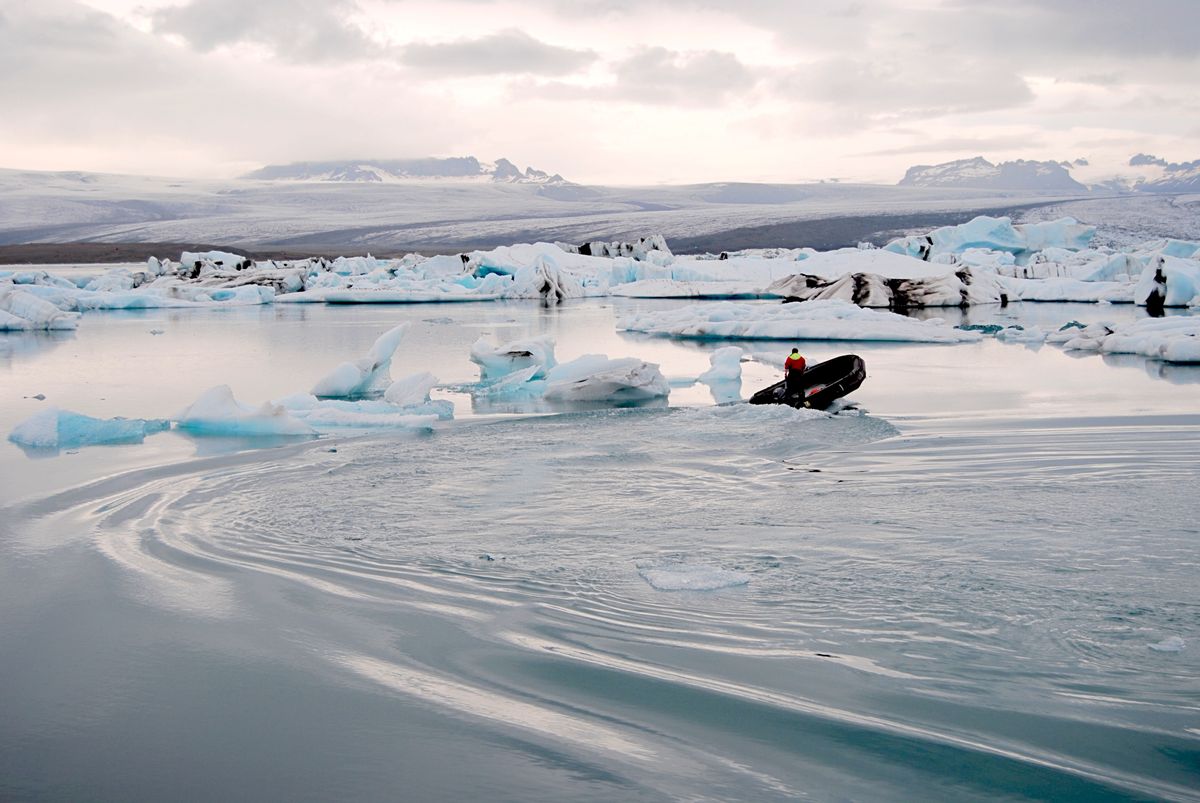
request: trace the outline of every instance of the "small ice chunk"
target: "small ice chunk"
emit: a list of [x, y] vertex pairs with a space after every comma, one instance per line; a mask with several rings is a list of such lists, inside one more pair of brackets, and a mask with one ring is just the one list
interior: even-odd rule
[[394, 382], [385, 391], [384, 398], [388, 403], [404, 407], [423, 404], [430, 401], [430, 391], [439, 383], [437, 377], [428, 372], [422, 372], [405, 377]]
[[271, 435], [316, 435], [312, 427], [294, 417], [282, 405], [266, 402], [257, 408], [237, 402], [229, 385], [220, 385], [207, 390], [194, 402], [177, 416], [179, 427], [197, 434], [212, 435], [262, 436]]
[[609, 359], [606, 355], [584, 355], [576, 359], [559, 365], [547, 372], [544, 398], [551, 401], [640, 401], [669, 396], [670, 386], [657, 365], [634, 358]]
[[507, 376], [518, 370], [534, 366], [540, 368], [533, 376], [539, 377], [556, 365], [554, 353], [554, 340], [548, 337], [537, 337], [510, 342], [494, 348], [486, 339], [480, 338], [471, 346], [470, 359], [480, 366], [482, 380]]
[[388, 381], [391, 361], [408, 326], [406, 322], [390, 330], [379, 337], [365, 356], [355, 361], [343, 363], [317, 382], [311, 391], [313, 395], [321, 397], [345, 397], [364, 394], [376, 390]]
[[730, 346], [718, 349], [710, 356], [711, 368], [699, 377], [699, 381], [708, 384], [727, 382], [740, 382], [741, 376], [741, 359], [744, 352], [740, 347]]
[[121, 418], [101, 419], [52, 407], [39, 412], [19, 423], [9, 435], [9, 440], [24, 447], [39, 449], [57, 449], [92, 445], [126, 443], [141, 443], [146, 436], [169, 428], [169, 422], [162, 420], [127, 419]]
[[1180, 636], [1171, 636], [1157, 643], [1148, 645], [1149, 649], [1160, 652], [1167, 652], [1176, 653], [1185, 650], [1185, 642]]
[[653, 566], [642, 566], [638, 568], [639, 575], [652, 587], [661, 591], [707, 591], [749, 584], [751, 577], [746, 573], [709, 566], [678, 563]]

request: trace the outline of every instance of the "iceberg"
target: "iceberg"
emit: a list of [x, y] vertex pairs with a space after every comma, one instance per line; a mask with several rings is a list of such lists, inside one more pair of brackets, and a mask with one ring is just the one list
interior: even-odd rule
[[734, 346], [718, 348], [710, 357], [711, 368], [700, 376], [698, 381], [708, 384], [741, 382], [741, 360], [744, 353], [740, 347]]
[[321, 432], [342, 429], [412, 429], [431, 430], [436, 421], [453, 419], [453, 403], [444, 400], [424, 401], [404, 406], [393, 404], [383, 399], [354, 400], [320, 399], [310, 394], [299, 393], [274, 401], [296, 419]]
[[1160, 254], [1144, 269], [1133, 291], [1133, 300], [1137, 305], [1150, 307], [1183, 307], [1200, 303], [1200, 262], [1165, 256]]
[[548, 337], [538, 337], [514, 341], [495, 347], [481, 337], [471, 346], [469, 359], [480, 366], [482, 381], [507, 376], [518, 370], [533, 367], [538, 369], [530, 378], [544, 376], [545, 371], [556, 366], [554, 354], [554, 340]]
[[890, 312], [862, 308], [838, 299], [785, 304], [718, 302], [627, 316], [618, 322], [618, 329], [662, 336], [693, 339], [843, 340], [862, 341], [897, 341], [931, 343], [953, 343], [976, 342], [983, 338], [979, 333], [954, 329], [941, 320], [920, 321]]
[[8, 437], [10, 441], [26, 448], [52, 450], [92, 445], [134, 443], [141, 443], [147, 435], [169, 429], [169, 421], [154, 419], [126, 419], [122, 418], [100, 419], [77, 413], [56, 408], [49, 408], [35, 414], [16, 425]]
[[[956, 271], [929, 276], [895, 277], [873, 273], [848, 273], [831, 280], [808, 274], [800, 274], [777, 281], [767, 288], [770, 293], [792, 300], [804, 301], [838, 299], [851, 302], [861, 307], [899, 309], [931, 307], [963, 307], [978, 304], [1007, 303], [1008, 296], [995, 275], [982, 270], [963, 267]], [[907, 257], [898, 257], [894, 258], [925, 265]]]
[[250, 436], [284, 435], [311, 436], [317, 434], [312, 427], [292, 416], [284, 406], [267, 401], [257, 408], [237, 401], [228, 385], [220, 385], [207, 390], [194, 402], [175, 417], [179, 428], [201, 435], [227, 435]]
[[611, 359], [604, 355], [584, 355], [574, 360], [558, 365], [546, 373], [543, 396], [546, 400], [560, 402], [595, 401], [609, 401], [618, 403], [642, 401], [669, 396], [670, 386], [657, 365], [634, 358]]
[[380, 389], [381, 385], [388, 382], [391, 360], [408, 326], [406, 322], [395, 327], [379, 337], [365, 356], [355, 361], [342, 363], [315, 384], [311, 391], [313, 395], [321, 397], [346, 397], [365, 394]]
[[981, 215], [964, 224], [941, 227], [927, 234], [904, 237], [892, 241], [885, 246], [885, 250], [926, 260], [941, 254], [955, 254], [977, 248], [1011, 253], [1021, 257], [1046, 248], [1055, 247], [1076, 250], [1087, 248], [1095, 234], [1095, 228], [1068, 217], [1053, 221], [1016, 225], [1007, 217], [997, 218]]
[[1130, 324], [1122, 325], [1099, 323], [1082, 328], [1066, 327], [1047, 336], [1046, 342], [1061, 345], [1065, 350], [1091, 351], [1109, 354], [1133, 354], [1169, 363], [1200, 363], [1200, 318], [1194, 317], [1145, 318]]
[[424, 404], [430, 402], [430, 392], [438, 383], [437, 377], [428, 372], [422, 372], [405, 377], [396, 381], [389, 385], [384, 394], [385, 402], [403, 407]]
[[0, 331], [45, 330], [77, 330], [79, 314], [71, 312], [65, 312], [54, 304], [23, 290], [5, 289], [0, 284]]

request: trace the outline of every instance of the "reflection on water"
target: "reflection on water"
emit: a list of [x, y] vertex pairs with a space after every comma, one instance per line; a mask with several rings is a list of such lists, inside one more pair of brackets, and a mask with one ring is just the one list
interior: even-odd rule
[[[1153, 366], [1139, 359], [1025, 350], [993, 340], [956, 346], [811, 343], [813, 362], [852, 349], [867, 361], [868, 379], [841, 415], [713, 402], [720, 389], [694, 383], [718, 346], [616, 334], [615, 313], [677, 301], [534, 306], [274, 309], [89, 316], [71, 345], [5, 364], [0, 427], [42, 405], [19, 395], [44, 390], [49, 402], [97, 416], [170, 416], [212, 384], [232, 384], [239, 398], [255, 402], [302, 390], [399, 321], [412, 321], [393, 374], [433, 370], [458, 416], [429, 434], [346, 436], [299, 443], [162, 434], [139, 446], [105, 447], [36, 463], [4, 443], [0, 511], [0, 798], [141, 799], [199, 798], [588, 800], [967, 799], [1193, 799], [1200, 782], [1195, 679], [1200, 674], [1197, 529], [1194, 520], [1200, 438], [1192, 367]], [[674, 381], [670, 407], [586, 410], [492, 406], [467, 392], [479, 378], [466, 353], [479, 335], [498, 341], [540, 334], [554, 336], [560, 361], [596, 351], [656, 361]], [[1052, 326], [1138, 311], [1062, 305], [1020, 305], [963, 320]], [[742, 391], [776, 382], [786, 344], [748, 343]]]

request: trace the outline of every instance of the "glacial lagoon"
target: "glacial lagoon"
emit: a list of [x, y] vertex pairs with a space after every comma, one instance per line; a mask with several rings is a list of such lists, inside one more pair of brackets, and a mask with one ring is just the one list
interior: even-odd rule
[[[619, 800], [947, 799], [1195, 799], [1200, 785], [1200, 536], [1195, 489], [1200, 486], [1200, 367], [994, 340], [957, 344], [799, 342], [810, 361], [852, 351], [866, 359], [869, 379], [837, 415], [724, 403], [695, 378], [722, 342], [686, 341], [617, 332], [618, 317], [692, 302], [608, 298], [544, 307], [534, 302], [339, 307], [310, 305], [88, 313], [78, 331], [0, 334], [0, 428], [5, 432], [49, 404], [99, 417], [169, 418], [216, 384], [253, 403], [304, 391], [339, 362], [361, 355], [384, 330], [411, 322], [391, 374], [432, 371], [456, 413], [429, 431], [351, 431], [301, 439], [195, 437], [173, 429], [134, 444], [28, 451], [0, 442], [0, 797], [23, 799], [368, 799]], [[479, 371], [466, 355], [478, 336], [497, 342], [550, 335], [560, 360], [593, 352], [657, 362], [674, 387], [667, 402], [626, 408], [491, 402], [470, 392]], [[921, 317], [1042, 327], [1144, 317], [1132, 305], [1026, 304], [921, 311]], [[759, 360], [743, 363], [741, 398], [776, 379], [789, 342], [736, 342]]]

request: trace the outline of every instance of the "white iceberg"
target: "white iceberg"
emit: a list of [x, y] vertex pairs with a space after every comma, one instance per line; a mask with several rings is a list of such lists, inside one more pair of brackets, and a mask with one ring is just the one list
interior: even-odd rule
[[310, 394], [299, 393], [274, 401], [296, 419], [321, 432], [343, 429], [413, 429], [430, 430], [438, 420], [448, 420], [453, 418], [453, 403], [444, 400], [425, 401], [403, 406], [391, 403], [383, 399], [352, 400], [334, 399], [320, 399]]
[[90, 445], [133, 443], [141, 443], [147, 435], [166, 430], [170, 425], [166, 420], [126, 419], [122, 418], [100, 419], [77, 413], [56, 408], [49, 408], [39, 412], [19, 423], [8, 436], [9, 440], [23, 447], [35, 449], [62, 449]]
[[741, 362], [744, 352], [740, 347], [734, 346], [718, 348], [710, 357], [711, 368], [699, 376], [699, 381], [708, 384], [741, 382]]
[[1072, 218], [1037, 223], [1013, 225], [1009, 217], [978, 216], [966, 223], [938, 228], [925, 235], [915, 235], [894, 240], [885, 246], [885, 250], [925, 259], [941, 254], [960, 253], [973, 248], [980, 248], [1023, 255], [1051, 247], [1079, 250], [1087, 248], [1095, 233], [1095, 227], [1082, 224]]
[[203, 435], [232, 435], [243, 436], [296, 435], [309, 436], [317, 434], [312, 427], [292, 416], [286, 408], [278, 404], [267, 402], [256, 408], [237, 401], [228, 385], [220, 385], [206, 391], [194, 402], [176, 416], [179, 428]]
[[840, 299], [785, 304], [719, 302], [631, 315], [618, 321], [618, 329], [671, 337], [702, 339], [840, 340], [869, 341], [896, 341], [934, 343], [958, 343], [979, 341], [982, 336], [978, 333], [956, 329], [939, 320], [922, 321], [885, 311], [866, 309]]
[[385, 401], [391, 404], [403, 407], [423, 404], [430, 401], [430, 391], [439, 384], [437, 377], [428, 372], [420, 372], [395, 381], [386, 389], [384, 396]]
[[0, 286], [0, 331], [45, 330], [73, 330], [77, 328], [79, 315], [72, 312], [65, 312], [54, 304], [24, 290], [6, 289]]
[[604, 355], [584, 355], [574, 360], [559, 365], [547, 372], [542, 397], [550, 401], [591, 401], [636, 402], [669, 396], [670, 386], [657, 365], [634, 358], [611, 359]]
[[1200, 317], [1147, 318], [1128, 324], [1098, 323], [1082, 328], [1065, 328], [1048, 336], [1047, 342], [1062, 345], [1066, 350], [1092, 351], [1110, 354], [1133, 354], [1170, 363], [1200, 363]]
[[486, 380], [507, 376], [518, 370], [533, 367], [538, 369], [530, 378], [544, 375], [545, 371], [555, 366], [554, 341], [548, 337], [534, 337], [510, 342], [494, 348], [486, 339], [480, 338], [471, 346], [469, 359], [481, 367], [481, 379]]
[[406, 322], [395, 327], [379, 337], [365, 356], [355, 361], [342, 363], [315, 384], [311, 391], [313, 395], [323, 397], [344, 397], [360, 395], [381, 389], [389, 380], [391, 360], [408, 326]]

